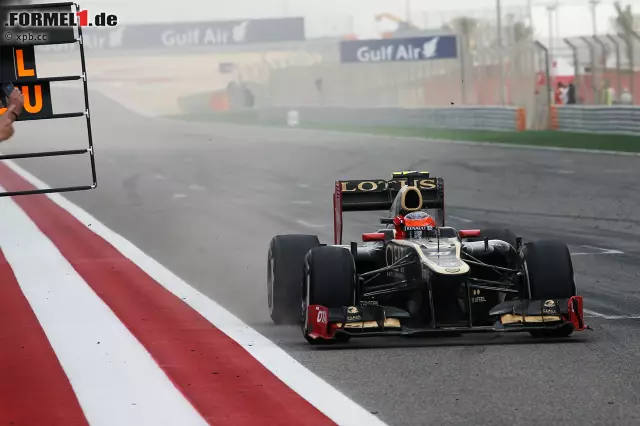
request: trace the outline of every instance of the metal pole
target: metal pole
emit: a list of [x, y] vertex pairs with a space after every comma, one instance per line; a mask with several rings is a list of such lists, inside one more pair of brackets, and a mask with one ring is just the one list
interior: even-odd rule
[[556, 10], [557, 4], [547, 6], [548, 16], [548, 23], [549, 27], [548, 31], [549, 37], [549, 46], [548, 53], [550, 57], [550, 76], [555, 74], [553, 66], [554, 50], [554, 43], [553, 36], [554, 38], [553, 17], [553, 12]]
[[596, 57], [595, 48], [590, 42], [588, 37], [583, 36], [579, 38], [588, 46], [589, 50], [591, 66], [592, 81], [592, 85], [594, 93], [594, 104], [600, 104], [601, 94], [598, 88], [598, 81], [596, 69], [597, 69]]
[[[606, 85], [607, 80], [606, 75], [606, 59], [608, 55], [608, 50], [606, 44], [596, 36], [594, 34], [593, 38], [596, 42], [601, 48], [601, 56], [603, 59], [604, 64], [601, 70], [600, 67], [601, 61], [597, 63], [599, 71], [603, 71], [600, 74], [602, 82], [603, 89], [608, 90], [610, 89]], [[618, 94], [619, 97], [619, 91]]]
[[556, 0], [555, 7], [555, 37], [561, 38], [560, 31], [559, 9], [559, 4]]
[[596, 12], [596, 8], [600, 1], [601, 0], [590, 0], [589, 2], [591, 6], [592, 24], [593, 37], [597, 35], [597, 29]]
[[533, 42], [544, 52], [545, 69], [546, 79], [546, 85], [547, 97], [546, 95], [547, 103], [547, 112], [546, 116], [547, 124], [547, 128], [551, 127], [550, 119], [550, 115], [551, 107], [553, 104], [552, 89], [550, 77], [550, 70], [549, 51], [543, 44], [538, 41]]
[[619, 33], [618, 35], [624, 42], [627, 49], [627, 55], [629, 63], [629, 66], [627, 74], [629, 76], [628, 79], [630, 86], [630, 90], [632, 97], [632, 104], [636, 105], [635, 104], [635, 71], [635, 62], [633, 44], [630, 34], [626, 33]]
[[622, 84], [621, 65], [620, 48], [619, 44], [616, 39], [614, 35], [607, 35], [607, 38], [614, 44], [616, 51], [616, 65], [617, 87], [617, 91], [619, 98], [622, 93]]
[[577, 46], [572, 43], [568, 38], [565, 38], [564, 41], [569, 46], [572, 51], [572, 55], [574, 66], [574, 75], [573, 82], [575, 90], [576, 96], [576, 104], [578, 101], [580, 90], [579, 91], [580, 85], [579, 78], [580, 74], [579, 69], [579, 58], [578, 53]]
[[502, 24], [502, 11], [501, 0], [496, 0], [497, 27], [497, 39], [499, 54], [499, 75], [500, 93], [501, 105], [506, 105], [506, 98], [504, 77], [503, 60], [503, 55]]

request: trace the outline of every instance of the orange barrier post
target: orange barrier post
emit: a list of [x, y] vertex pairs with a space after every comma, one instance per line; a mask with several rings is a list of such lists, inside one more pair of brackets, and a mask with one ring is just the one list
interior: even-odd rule
[[552, 130], [557, 130], [558, 128], [558, 121], [557, 108], [554, 104], [550, 106], [549, 125], [549, 129]]
[[226, 93], [222, 93], [218, 92], [213, 94], [210, 101], [210, 106], [213, 111], [229, 111], [230, 107], [228, 95]]
[[526, 112], [524, 108], [518, 108], [516, 118], [516, 125], [517, 131], [525, 131], [526, 129]]

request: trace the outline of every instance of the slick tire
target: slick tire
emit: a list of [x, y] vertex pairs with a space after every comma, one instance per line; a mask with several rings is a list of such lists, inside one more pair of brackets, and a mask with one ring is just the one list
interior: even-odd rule
[[[568, 247], [560, 241], [544, 240], [525, 244], [524, 249], [524, 256], [526, 280], [530, 290], [530, 300], [563, 299], [577, 295], [572, 261]], [[548, 331], [533, 331], [529, 333], [535, 337], [566, 337], [573, 333], [571, 325], [561, 329]]]
[[309, 251], [320, 244], [317, 236], [309, 235], [278, 235], [272, 239], [269, 246], [268, 257], [267, 285], [269, 313], [272, 320], [275, 324], [299, 324], [300, 318], [302, 296], [301, 291], [304, 273], [305, 257]]
[[355, 263], [351, 253], [348, 249], [334, 246], [322, 246], [311, 249], [305, 259], [304, 284], [302, 291], [304, 320], [302, 326], [303, 335], [308, 342], [314, 344], [320, 344], [334, 342], [345, 342], [349, 340], [349, 336], [344, 336], [338, 339], [331, 341], [310, 338], [307, 333], [307, 306], [316, 304], [331, 308], [340, 308], [344, 306], [351, 306], [355, 304], [356, 279]]

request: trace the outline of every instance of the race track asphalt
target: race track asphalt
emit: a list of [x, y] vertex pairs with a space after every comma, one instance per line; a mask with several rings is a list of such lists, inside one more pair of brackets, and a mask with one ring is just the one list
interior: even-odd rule
[[[638, 188], [640, 157], [496, 147], [299, 130], [273, 129], [179, 122], [141, 117], [92, 92], [92, 112], [99, 184], [95, 190], [65, 196], [278, 344], [300, 362], [391, 425], [631, 425], [640, 424], [640, 319], [627, 318], [640, 314], [640, 192]], [[266, 298], [266, 255], [270, 237], [282, 232], [316, 233], [323, 242], [331, 242], [332, 226], [331, 193], [335, 179], [387, 178], [393, 170], [425, 169], [445, 179], [447, 210], [452, 227], [471, 228], [494, 225], [511, 227], [526, 239], [557, 238], [565, 240], [572, 250], [579, 292], [584, 296], [592, 330], [558, 341], [539, 341], [527, 335], [485, 335], [430, 339], [392, 339], [356, 340], [343, 347], [309, 348], [297, 327], [275, 327], [269, 321]], [[0, 146], [4, 153], [83, 147], [85, 135], [81, 119], [18, 123], [16, 138]], [[27, 170], [52, 186], [90, 182], [88, 163], [84, 158], [19, 160]], [[346, 240], [377, 226], [378, 214], [349, 214], [346, 224]]]

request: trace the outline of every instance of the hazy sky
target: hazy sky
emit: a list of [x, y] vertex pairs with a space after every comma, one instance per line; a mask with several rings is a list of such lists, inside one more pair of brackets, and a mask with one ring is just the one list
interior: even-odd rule
[[[376, 23], [373, 18], [376, 13], [388, 12], [404, 18], [406, 13], [406, 0], [206, 0], [182, 0], [178, 3], [148, 0], [80, 0], [80, 6], [89, 9], [92, 14], [97, 9], [107, 12], [117, 13], [124, 24], [128, 21], [213, 20], [221, 20], [237, 18], [255, 18], [281, 16], [303, 16], [307, 18], [307, 34], [312, 37], [331, 28], [341, 31], [351, 28], [362, 37], [375, 37], [382, 31], [393, 29], [393, 24]], [[495, 18], [495, 0], [409, 0], [415, 24], [440, 24], [443, 19], [450, 18], [476, 10], [490, 18]], [[587, 35], [592, 33], [592, 23], [589, 0], [559, 0], [559, 26], [560, 36]], [[548, 14], [544, 6], [556, 0], [531, 0], [534, 24], [540, 38], [548, 38]], [[601, 0], [597, 10], [597, 26], [600, 33], [610, 29], [609, 19], [614, 15], [613, 0]], [[527, 0], [501, 0], [504, 11], [523, 15], [527, 13]], [[640, 12], [640, 0], [622, 0], [622, 4], [631, 4], [636, 11]]]

